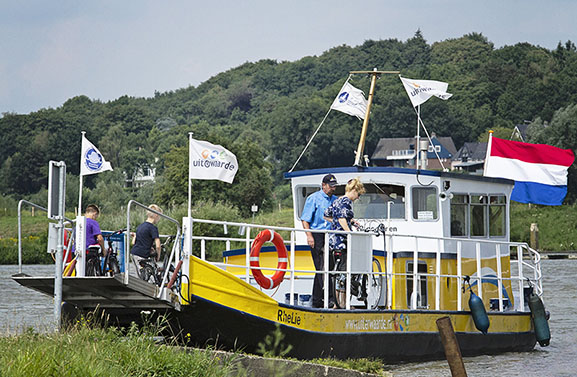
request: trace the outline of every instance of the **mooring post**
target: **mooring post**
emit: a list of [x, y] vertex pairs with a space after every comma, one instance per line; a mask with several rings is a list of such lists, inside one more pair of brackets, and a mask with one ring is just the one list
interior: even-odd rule
[[532, 249], [537, 250], [539, 249], [539, 229], [537, 223], [531, 223], [530, 230], [530, 245]]
[[451, 372], [452, 377], [467, 377], [467, 375], [463, 361], [459, 345], [454, 332], [450, 317], [443, 317], [436, 320], [436, 322], [446, 356]]

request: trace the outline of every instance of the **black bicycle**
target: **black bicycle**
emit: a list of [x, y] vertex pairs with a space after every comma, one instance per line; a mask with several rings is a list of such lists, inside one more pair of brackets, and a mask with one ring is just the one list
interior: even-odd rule
[[120, 265], [118, 259], [118, 248], [114, 249], [113, 240], [112, 238], [116, 235], [124, 233], [126, 229], [121, 229], [110, 234], [104, 237], [107, 241], [108, 245], [106, 257], [104, 259], [103, 270], [102, 272], [104, 276], [113, 276], [120, 273]]
[[101, 260], [102, 251], [100, 245], [96, 244], [97, 245], [89, 245], [86, 256], [86, 267], [85, 276], [103, 276]]
[[[163, 262], [160, 267], [156, 259], [158, 254], [155, 251], [151, 252], [150, 256], [139, 261], [140, 268], [139, 275], [141, 279], [147, 282], [161, 286], [163, 275], [169, 263], [170, 252], [167, 252], [168, 248], [175, 236], [168, 236], [165, 241], [161, 245], [161, 252], [163, 256]], [[170, 264], [169, 271], [171, 274], [174, 270], [174, 266]]]
[[[374, 309], [378, 308], [384, 291], [385, 281], [380, 262], [374, 257], [372, 257], [372, 274], [352, 274], [350, 290], [351, 298], [355, 298], [364, 303], [364, 308], [369, 309]], [[332, 274], [335, 303], [338, 308], [346, 308], [346, 286], [347, 274]], [[346, 250], [334, 250], [334, 256], [335, 260], [334, 271], [346, 271]], [[381, 224], [375, 228], [358, 226], [357, 230], [368, 232], [377, 232], [384, 237], [385, 227]]]

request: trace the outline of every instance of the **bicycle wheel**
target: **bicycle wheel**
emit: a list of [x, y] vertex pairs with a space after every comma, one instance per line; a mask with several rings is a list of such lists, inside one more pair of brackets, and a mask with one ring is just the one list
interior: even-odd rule
[[145, 265], [141, 270], [141, 279], [147, 282], [154, 284], [156, 284], [156, 281], [155, 272], [152, 266], [148, 265]]
[[108, 271], [111, 277], [112, 276], [113, 276], [121, 272], [120, 271], [118, 260], [114, 256], [110, 256], [108, 259]]
[[380, 274], [382, 271], [380, 263], [377, 259], [373, 257], [372, 262], [372, 272], [375, 274], [369, 275], [363, 275], [362, 285], [363, 283], [363, 289], [366, 289], [365, 307], [369, 309], [376, 309], [379, 305], [379, 303], [383, 294], [384, 280], [384, 276]]
[[86, 271], [85, 275], [88, 276], [101, 276], [100, 263], [100, 261], [96, 258], [89, 258], [86, 263]]
[[[346, 308], [346, 274], [332, 274], [331, 279], [333, 280], [331, 285], [333, 290], [335, 305], [339, 308], [343, 309]], [[342, 262], [340, 258], [335, 263], [334, 271], [343, 271], [344, 264]]]

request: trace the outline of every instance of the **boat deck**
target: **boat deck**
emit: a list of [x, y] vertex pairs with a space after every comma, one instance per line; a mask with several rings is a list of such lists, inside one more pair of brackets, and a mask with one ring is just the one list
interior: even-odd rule
[[[159, 287], [136, 278], [131, 278], [126, 286], [123, 281], [123, 273], [112, 277], [63, 277], [63, 301], [73, 304], [80, 308], [141, 308], [158, 309], [177, 308], [177, 304], [157, 298]], [[22, 285], [50, 296], [54, 295], [54, 276], [35, 277], [24, 274], [17, 274], [12, 276], [15, 281]]]

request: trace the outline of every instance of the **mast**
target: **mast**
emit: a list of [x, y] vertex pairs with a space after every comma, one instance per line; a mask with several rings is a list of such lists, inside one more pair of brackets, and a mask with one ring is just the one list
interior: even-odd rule
[[374, 68], [373, 71], [351, 71], [350, 74], [369, 74], [371, 77], [371, 81], [368, 99], [367, 108], [364, 119], [360, 138], [356, 153], [355, 161], [354, 166], [362, 166], [361, 160], [363, 155], [364, 148], [368, 126], [369, 119], [373, 96], [377, 77], [378, 77], [382, 74], [400, 74], [400, 71], [377, 71], [377, 68]]

